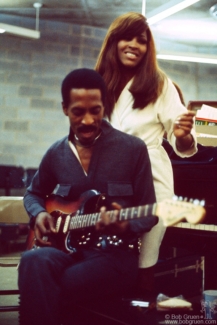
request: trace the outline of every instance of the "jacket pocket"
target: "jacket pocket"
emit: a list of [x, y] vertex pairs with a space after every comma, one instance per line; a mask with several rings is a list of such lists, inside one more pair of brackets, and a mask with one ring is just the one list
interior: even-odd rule
[[131, 183], [122, 183], [110, 182], [112, 183], [108, 183], [108, 195], [111, 196], [132, 196], [133, 194], [133, 188]]

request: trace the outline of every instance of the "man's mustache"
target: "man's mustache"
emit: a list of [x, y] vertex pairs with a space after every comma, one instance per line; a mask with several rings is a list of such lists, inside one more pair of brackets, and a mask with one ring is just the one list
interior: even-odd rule
[[97, 128], [94, 126], [82, 126], [78, 128], [77, 131], [80, 132], [85, 133], [92, 132], [96, 131]]

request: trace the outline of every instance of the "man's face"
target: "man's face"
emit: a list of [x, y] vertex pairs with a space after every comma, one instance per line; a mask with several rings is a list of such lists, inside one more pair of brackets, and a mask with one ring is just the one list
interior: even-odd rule
[[67, 107], [62, 103], [63, 110], [65, 115], [69, 117], [69, 120], [71, 128], [81, 144], [86, 145], [91, 144], [100, 132], [100, 127], [104, 112], [104, 108], [101, 97], [101, 91], [98, 89], [72, 89], [70, 92], [70, 101], [68, 107]]

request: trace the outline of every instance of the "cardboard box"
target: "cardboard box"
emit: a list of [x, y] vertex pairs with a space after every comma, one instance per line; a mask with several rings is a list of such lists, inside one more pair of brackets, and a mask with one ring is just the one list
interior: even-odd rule
[[195, 128], [196, 126], [197, 139], [198, 143], [199, 143], [205, 146], [217, 146], [217, 126], [201, 125], [196, 125]]
[[6, 224], [12, 223], [16, 223], [14, 224], [21, 223], [25, 223], [25, 224], [29, 222], [29, 217], [24, 207], [23, 202], [23, 197], [22, 197], [1, 196], [0, 199], [0, 223], [8, 223]]
[[[196, 131], [198, 134], [197, 139], [198, 143], [199, 143], [205, 146], [217, 146], [217, 130], [217, 126], [209, 125], [196, 125]], [[199, 101], [189, 101], [188, 106], [188, 110], [194, 110], [196, 113], [197, 111], [197, 110], [201, 109], [202, 105], [207, 105], [217, 109], [217, 101], [212, 101], [203, 100]], [[216, 136], [216, 138], [214, 137], [208, 137], [208, 135], [211, 135]]]

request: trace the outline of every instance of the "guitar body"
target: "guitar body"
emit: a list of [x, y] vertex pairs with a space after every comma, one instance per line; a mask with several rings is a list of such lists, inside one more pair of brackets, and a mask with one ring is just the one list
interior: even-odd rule
[[[47, 212], [51, 214], [53, 218], [57, 233], [49, 235], [46, 240], [51, 242], [53, 247], [55, 247], [63, 251], [71, 253], [76, 252], [79, 247], [81, 248], [83, 244], [84, 245], [91, 244], [94, 239], [94, 229], [90, 229], [93, 227], [87, 227], [83, 229], [79, 229], [72, 232], [68, 231], [69, 225], [67, 219], [71, 220], [76, 216], [85, 214], [85, 215], [94, 213], [99, 211], [101, 207], [106, 205], [105, 196], [94, 190], [90, 190], [82, 194], [78, 201], [69, 201], [59, 196], [52, 195], [47, 198], [45, 205]], [[27, 250], [38, 247], [34, 240], [34, 231], [30, 230], [27, 241]]]

